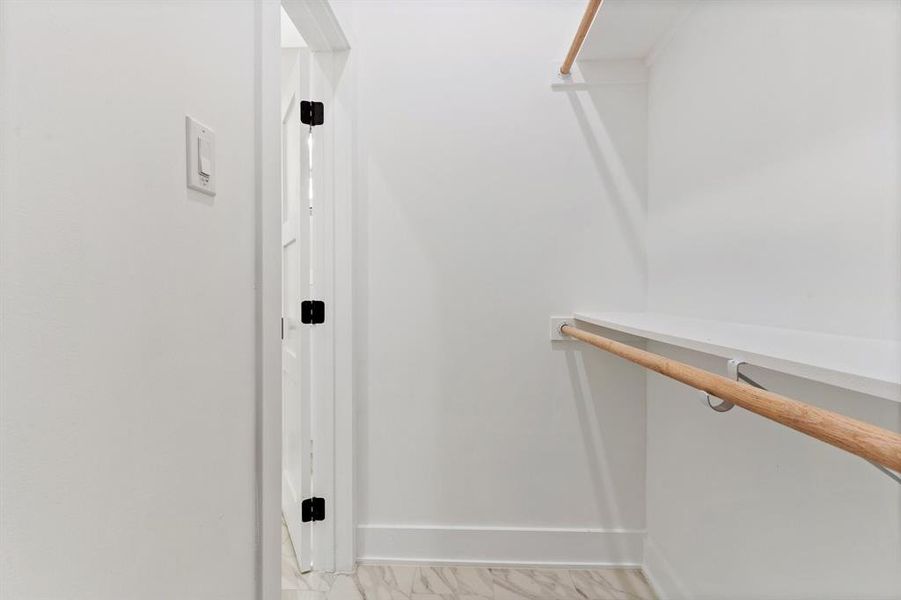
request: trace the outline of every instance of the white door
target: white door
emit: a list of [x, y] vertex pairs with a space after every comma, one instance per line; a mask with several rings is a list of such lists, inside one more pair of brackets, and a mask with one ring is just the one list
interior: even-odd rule
[[312, 540], [311, 523], [302, 523], [301, 502], [312, 496], [311, 389], [310, 335], [308, 328], [301, 327], [300, 317], [301, 301], [310, 298], [310, 213], [309, 202], [310, 158], [307, 129], [300, 121], [300, 103], [309, 91], [309, 53], [304, 49], [296, 49], [296, 60], [283, 81], [282, 162], [282, 303], [283, 325], [282, 356], [283, 400], [283, 437], [282, 510], [301, 571], [310, 570], [312, 563]]

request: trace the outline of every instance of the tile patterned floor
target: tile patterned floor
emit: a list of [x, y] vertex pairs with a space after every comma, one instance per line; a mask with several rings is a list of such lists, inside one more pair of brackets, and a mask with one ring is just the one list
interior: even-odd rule
[[589, 570], [416, 566], [360, 565], [354, 574], [299, 573], [287, 531], [283, 526], [282, 571], [282, 600], [655, 600], [644, 575], [637, 569], [595, 569]]

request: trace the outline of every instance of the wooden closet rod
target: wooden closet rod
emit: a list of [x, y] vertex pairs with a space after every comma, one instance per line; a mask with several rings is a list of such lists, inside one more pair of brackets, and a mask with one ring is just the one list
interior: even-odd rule
[[573, 41], [562, 65], [559, 72], [564, 75], [570, 75], [571, 68], [577, 57], [585, 38], [596, 15], [604, 0], [589, 0], [589, 1]]
[[901, 434], [891, 431], [761, 389], [643, 350], [565, 324], [559, 329], [564, 335], [579, 340], [708, 393], [713, 396], [732, 403], [752, 412], [895, 471], [901, 471]]

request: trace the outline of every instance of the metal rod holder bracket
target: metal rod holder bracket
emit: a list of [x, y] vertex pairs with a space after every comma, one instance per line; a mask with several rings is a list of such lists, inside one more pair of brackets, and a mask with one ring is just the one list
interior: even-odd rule
[[[700, 390], [701, 400], [702, 404], [717, 412], [726, 412], [730, 410], [734, 407], [733, 403], [717, 398], [718, 402], [714, 403], [713, 397], [706, 392]], [[738, 381], [741, 377], [739, 371], [740, 366], [746, 363], [739, 359], [729, 359], [727, 365], [727, 373], [729, 378]]]

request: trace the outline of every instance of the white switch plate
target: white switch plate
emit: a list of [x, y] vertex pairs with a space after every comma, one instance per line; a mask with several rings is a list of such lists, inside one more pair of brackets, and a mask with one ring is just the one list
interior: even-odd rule
[[552, 316], [550, 319], [550, 341], [573, 341], [573, 339], [562, 334], [560, 330], [563, 324], [573, 324], [573, 319], [571, 316], [567, 317], [561, 316]]
[[[215, 131], [198, 122], [190, 117], [186, 117], [186, 145], [187, 167], [187, 187], [215, 197], [216, 191]], [[205, 154], [201, 162], [201, 152]]]

